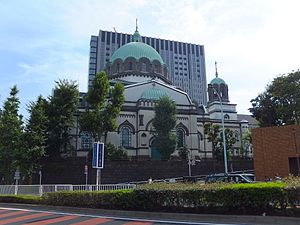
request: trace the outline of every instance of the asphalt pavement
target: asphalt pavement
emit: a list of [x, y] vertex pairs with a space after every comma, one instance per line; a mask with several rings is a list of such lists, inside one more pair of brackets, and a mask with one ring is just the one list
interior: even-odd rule
[[[207, 225], [232, 225], [237, 224], [260, 225], [270, 224], [275, 225], [300, 225], [300, 218], [293, 217], [263, 216], [247, 216], [204, 214], [169, 213], [158, 212], [129, 211], [100, 209], [80, 208], [70, 207], [50, 206], [22, 204], [4, 203], [0, 203], [0, 224], [71, 224], [103, 224], [107, 225], [128, 224], [141, 224], [145, 225], [160, 224], [184, 224]], [[22, 218], [26, 219], [23, 222]]]

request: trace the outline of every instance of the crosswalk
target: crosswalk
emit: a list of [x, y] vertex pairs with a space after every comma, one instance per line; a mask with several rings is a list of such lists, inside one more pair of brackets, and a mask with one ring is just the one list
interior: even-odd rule
[[95, 225], [99, 224], [108, 225], [151, 225], [155, 222], [139, 221], [130, 221], [118, 219], [106, 218], [102, 217], [78, 215], [74, 214], [69, 214], [49, 212], [43, 212], [30, 210], [16, 209], [10, 209], [0, 208], [0, 225], [9, 224], [18, 225], [16, 224], [24, 225], [22, 224], [33, 225], [44, 225], [51, 224], [56, 225], [54, 224], [67, 225]]

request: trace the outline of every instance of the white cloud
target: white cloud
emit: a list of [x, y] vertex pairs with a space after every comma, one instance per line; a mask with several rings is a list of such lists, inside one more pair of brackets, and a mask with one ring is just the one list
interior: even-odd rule
[[205, 45], [207, 76], [208, 83], [214, 76], [214, 61], [218, 60], [219, 74], [229, 85], [231, 103], [238, 103], [237, 110], [241, 113], [247, 113], [250, 106], [250, 100], [263, 91], [265, 87], [276, 75], [289, 72], [299, 68], [298, 60], [300, 32], [298, 28], [300, 2], [295, 0], [254, 0], [250, 1], [230, 0], [184, 0], [180, 1], [162, 0], [93, 0], [83, 1], [79, 0], [69, 1], [57, 0], [38, 2], [29, 0], [24, 3], [9, 1], [1, 2], [0, 17], [0, 50], [10, 53], [11, 61], [15, 63], [14, 73], [10, 79], [1, 75], [8, 73], [0, 64], [1, 95], [6, 92], [7, 80], [11, 83], [20, 82], [23, 86], [24, 95], [35, 99], [38, 93], [28, 87], [31, 83], [39, 85], [50, 93], [56, 79], [63, 78], [78, 80], [82, 91], [86, 90], [87, 76], [89, 43], [90, 35], [97, 35], [99, 30], [113, 30], [114, 26], [119, 32], [132, 33], [134, 29], [135, 18], [139, 18], [139, 28], [143, 35], [159, 37]]

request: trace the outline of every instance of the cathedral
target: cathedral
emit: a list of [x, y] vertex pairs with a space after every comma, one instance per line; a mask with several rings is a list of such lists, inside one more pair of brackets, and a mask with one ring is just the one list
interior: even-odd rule
[[[108, 75], [111, 85], [117, 82], [123, 83], [125, 88], [124, 92], [125, 100], [117, 120], [118, 127], [115, 131], [108, 134], [107, 141], [117, 146], [122, 146], [127, 152], [128, 156], [141, 159], [160, 159], [160, 153], [155, 147], [154, 142], [152, 121], [154, 117], [154, 104], [161, 96], [167, 96], [176, 103], [177, 113], [177, 118], [176, 129], [178, 140], [177, 144], [178, 148], [186, 146], [192, 156], [199, 158], [212, 158], [212, 143], [208, 141], [207, 136], [204, 131], [205, 124], [217, 124], [221, 126], [223, 121], [225, 129], [228, 128], [232, 130], [237, 141], [234, 146], [234, 150], [232, 154], [238, 156], [243, 134], [252, 126], [249, 123], [250, 116], [237, 114], [236, 105], [229, 102], [228, 86], [224, 80], [218, 76], [217, 67], [215, 77], [208, 85], [208, 101], [207, 105], [199, 105], [195, 103], [185, 91], [173, 85], [169, 79], [168, 68], [159, 53], [151, 46], [143, 42], [137, 28], [132, 37], [132, 41], [122, 46], [111, 55], [109, 62], [107, 62], [105, 70]], [[77, 155], [85, 155], [87, 149], [91, 148], [92, 142], [91, 138], [88, 134], [82, 133], [79, 136], [78, 125], [74, 131], [76, 138], [75, 143], [76, 145]], [[251, 147], [247, 153], [247, 157], [252, 157]], [[179, 154], [175, 150], [174, 155]]]

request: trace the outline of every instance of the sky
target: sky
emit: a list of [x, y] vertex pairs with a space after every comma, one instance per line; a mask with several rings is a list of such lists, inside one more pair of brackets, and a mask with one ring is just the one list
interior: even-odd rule
[[299, 70], [300, 34], [299, 24], [300, 18], [300, 1], [296, 0], [167, 0], [39, 0], [0, 0], [0, 108], [7, 98], [13, 85], [18, 85], [20, 102], [20, 114], [27, 115], [26, 107], [31, 101], [35, 101], [39, 95], [47, 97], [51, 94], [57, 80], [66, 79], [77, 81], [80, 91], [87, 91], [89, 44], [91, 35], [98, 35], [99, 29], [111, 31], [116, 30], [123, 33], [133, 33], [135, 29], [135, 19], [138, 18], [139, 30], [142, 35], [204, 45], [206, 61], [206, 72], [208, 84], [215, 76], [214, 61], [218, 62], [218, 75], [229, 85], [229, 98], [231, 103], [237, 104], [237, 112], [243, 114], [250, 114], [248, 110], [251, 106], [250, 100], [265, 90], [266, 86], [277, 76]]

